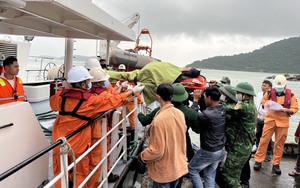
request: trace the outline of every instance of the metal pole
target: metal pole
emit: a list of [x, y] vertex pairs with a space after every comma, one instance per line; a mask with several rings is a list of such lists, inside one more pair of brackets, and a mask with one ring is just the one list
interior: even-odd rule
[[66, 38], [65, 41], [65, 56], [64, 60], [65, 66], [65, 70], [64, 70], [65, 72], [64, 77], [67, 78], [67, 74], [70, 69], [72, 68], [73, 64], [73, 52], [74, 44], [74, 40], [70, 38]]

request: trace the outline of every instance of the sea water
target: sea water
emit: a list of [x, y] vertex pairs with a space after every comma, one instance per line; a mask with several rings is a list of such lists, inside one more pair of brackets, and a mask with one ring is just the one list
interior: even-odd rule
[[[201, 75], [205, 76], [207, 80], [215, 80], [220, 81], [223, 76], [229, 77], [231, 81], [231, 85], [234, 86], [241, 82], [248, 82], [254, 87], [255, 93], [261, 92], [261, 87], [262, 81], [266, 79], [269, 76], [278, 75], [275, 73], [250, 72], [239, 71], [217, 70], [203, 69], [201, 71]], [[34, 69], [38, 70], [42, 66], [42, 70], [46, 67], [48, 63], [52, 62], [59, 66], [63, 64], [63, 60], [59, 60], [55, 59], [51, 60], [46, 59], [41, 63], [40, 59], [31, 58], [27, 65], [27, 69]], [[300, 120], [300, 112], [290, 117], [290, 127], [288, 133], [287, 142], [294, 142], [294, 134], [298, 124]], [[286, 86], [292, 90], [299, 100], [300, 94], [300, 81], [288, 81]], [[200, 142], [199, 135], [190, 130], [190, 133], [193, 144], [194, 143], [198, 146]], [[29, 80], [36, 79], [38, 72], [33, 72], [27, 74]], [[74, 61], [74, 66], [83, 66], [85, 62], [79, 61]], [[274, 80], [269, 80], [272, 82]]]

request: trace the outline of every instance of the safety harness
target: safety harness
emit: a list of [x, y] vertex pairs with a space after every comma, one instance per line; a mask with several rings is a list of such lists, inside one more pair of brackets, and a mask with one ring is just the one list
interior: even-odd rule
[[[291, 101], [292, 93], [290, 89], [285, 89], [285, 98], [283, 106], [284, 108], [288, 108], [289, 110], [291, 103]], [[269, 99], [271, 99], [273, 101], [277, 102], [277, 97], [275, 88], [273, 88], [272, 87], [271, 92], [267, 93], [269, 94]]]
[[[89, 98], [92, 94], [88, 92], [86, 92], [75, 90], [69, 89], [65, 89], [61, 92], [60, 96], [62, 97], [61, 110], [59, 113], [59, 115], [66, 116], [64, 115], [69, 115], [80, 119], [88, 121], [92, 120], [92, 118], [78, 114], [77, 112], [83, 103], [85, 101], [89, 99]], [[65, 111], [65, 107], [66, 101], [68, 98], [75, 98], [79, 99], [79, 101], [76, 106], [72, 111], [68, 112]]]

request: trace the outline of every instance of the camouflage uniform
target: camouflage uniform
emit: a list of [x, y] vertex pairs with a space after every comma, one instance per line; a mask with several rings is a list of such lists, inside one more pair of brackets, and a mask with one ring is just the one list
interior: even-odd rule
[[236, 188], [241, 187], [240, 182], [240, 176], [242, 169], [244, 165], [247, 161], [251, 153], [252, 149], [252, 145], [254, 137], [257, 118], [257, 112], [253, 101], [239, 103], [234, 106], [233, 104], [226, 104], [227, 115], [228, 119], [226, 125], [227, 147], [227, 157], [224, 166], [220, 170], [220, 177], [218, 177], [222, 182], [219, 181], [218, 183], [220, 187], [229, 187]]

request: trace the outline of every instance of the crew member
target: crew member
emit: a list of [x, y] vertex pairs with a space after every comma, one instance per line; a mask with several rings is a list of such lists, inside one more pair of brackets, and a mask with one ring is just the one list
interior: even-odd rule
[[[59, 111], [59, 114], [56, 119], [53, 127], [52, 138], [54, 142], [59, 138], [67, 135], [81, 127], [101, 112], [107, 111], [107, 110], [121, 106], [123, 102], [127, 100], [127, 95], [125, 92], [124, 94], [106, 97], [100, 97], [89, 92], [92, 85], [90, 79], [93, 78], [85, 68], [81, 67], [74, 67], [69, 70], [67, 79], [73, 88], [59, 91], [50, 98], [50, 105], [53, 111]], [[91, 144], [91, 126], [86, 128], [74, 136], [68, 141], [75, 154], [76, 159], [87, 150]], [[89, 173], [89, 157], [85, 156], [76, 166], [76, 186], [80, 184], [86, 177]], [[54, 176], [57, 176], [60, 172], [60, 161], [59, 148], [55, 148], [53, 154], [53, 166]], [[60, 187], [60, 182], [58, 182], [55, 187]], [[133, 94], [132, 90], [127, 92]], [[73, 159], [70, 155], [69, 159]]]
[[19, 72], [19, 66], [17, 58], [16, 58], [12, 56], [8, 56], [3, 62], [3, 64], [5, 72], [1, 74], [0, 79], [0, 104], [3, 104], [18, 101], [24, 101], [25, 99], [24, 90], [21, 78], [17, 77], [17, 76]]
[[[274, 151], [272, 164], [273, 164], [272, 170], [272, 174], [281, 175], [280, 164], [283, 153], [284, 148], [284, 144], [286, 140], [289, 126], [289, 117], [294, 114], [298, 112], [298, 102], [296, 97], [290, 89], [286, 88], [287, 83], [285, 75], [277, 75], [274, 80], [274, 88], [272, 88], [271, 92], [266, 92], [262, 100], [262, 104], [264, 107], [269, 109], [267, 112], [264, 123], [264, 127], [262, 135], [257, 151], [255, 155], [255, 159], [254, 170], [260, 170], [261, 164], [264, 160], [266, 155], [267, 147], [273, 134], [275, 133]], [[277, 102], [279, 104], [283, 107], [279, 109], [274, 109], [270, 106], [273, 102]]]
[[[107, 89], [109, 85], [108, 78], [109, 80], [109, 75], [105, 73], [104, 69], [94, 68], [89, 71], [89, 72], [93, 78], [91, 80], [92, 84], [91, 93], [94, 93], [103, 98], [109, 98], [111, 101], [111, 103], [115, 103], [114, 98], [115, 94], [113, 94]], [[101, 145], [98, 145], [90, 154], [90, 170], [93, 170], [98, 163], [100, 162], [102, 154], [102, 149]], [[99, 120], [96, 124], [92, 125], [92, 145], [98, 141], [102, 136], [101, 127], [101, 123]], [[94, 186], [92, 185], [97, 185], [97, 181], [99, 180], [100, 174], [100, 169], [98, 169], [91, 178], [88, 183], [92, 188]], [[109, 183], [110, 182], [115, 182], [119, 177], [119, 176], [111, 173], [108, 178]], [[124, 94], [116, 94], [119, 95], [123, 95], [125, 94], [127, 98], [131, 96], [132, 95], [132, 91], [131, 90], [127, 90]], [[144, 87], [137, 86], [137, 87], [132, 90], [136, 92], [137, 92], [141, 91]], [[110, 144], [109, 142], [107, 149], [109, 150], [110, 148]], [[108, 125], [109, 131], [112, 125]], [[110, 142], [110, 134], [107, 140]], [[108, 169], [110, 169], [110, 166], [108, 166]], [[108, 164], [110, 163], [109, 161]]]

